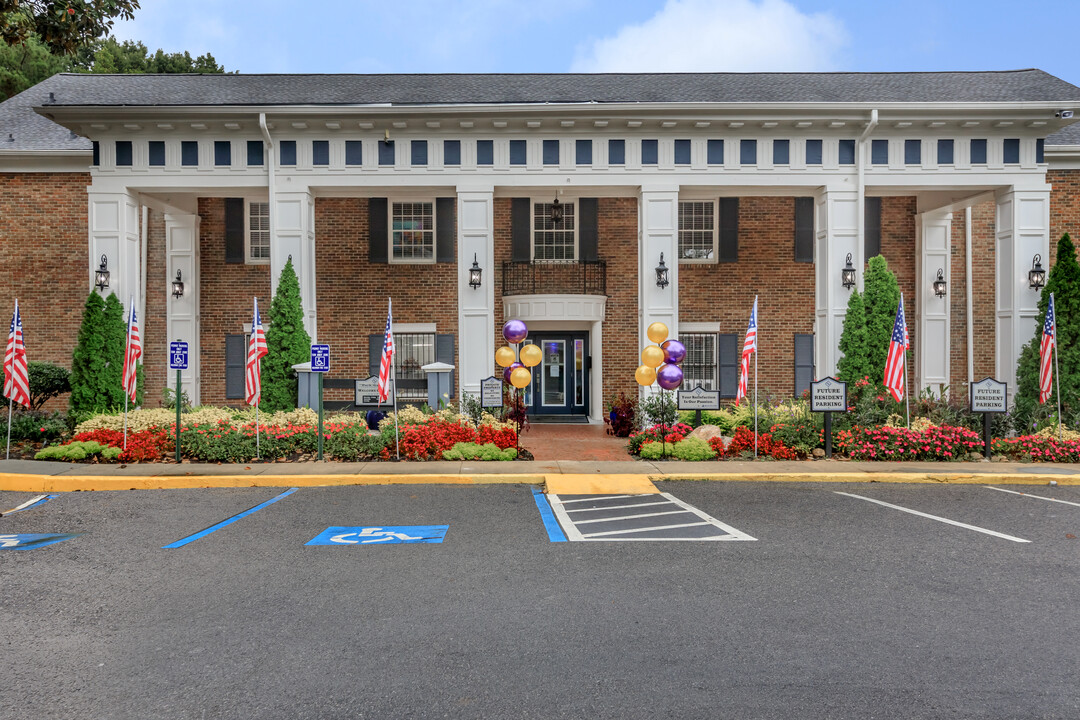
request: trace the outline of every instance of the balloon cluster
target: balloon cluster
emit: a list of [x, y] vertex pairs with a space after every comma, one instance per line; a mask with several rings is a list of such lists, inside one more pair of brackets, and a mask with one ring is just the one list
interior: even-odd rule
[[[506, 382], [519, 389], [524, 388], [530, 384], [533, 379], [529, 368], [538, 365], [542, 359], [542, 352], [540, 348], [533, 344], [524, 345], [516, 354], [514, 348], [507, 345], [500, 347], [495, 354], [496, 363], [504, 368], [503, 377]], [[522, 342], [526, 337], [528, 333], [525, 323], [519, 320], [510, 320], [505, 323], [503, 329], [503, 337], [508, 343], [515, 344]], [[520, 362], [516, 359], [520, 355]]]
[[658, 344], [645, 346], [641, 354], [642, 365], [637, 368], [634, 376], [640, 386], [650, 386], [656, 381], [662, 389], [671, 390], [678, 388], [683, 379], [683, 372], [678, 365], [686, 358], [686, 348], [679, 340], [667, 339], [668, 329], [664, 323], [654, 322], [646, 329], [649, 340]]

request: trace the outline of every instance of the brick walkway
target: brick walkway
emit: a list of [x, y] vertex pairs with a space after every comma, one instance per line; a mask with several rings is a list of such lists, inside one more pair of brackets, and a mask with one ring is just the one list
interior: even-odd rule
[[531, 452], [537, 461], [565, 460], [596, 461], [629, 461], [635, 459], [627, 453], [627, 439], [605, 435], [605, 424], [569, 424], [535, 423], [520, 438], [520, 445]]

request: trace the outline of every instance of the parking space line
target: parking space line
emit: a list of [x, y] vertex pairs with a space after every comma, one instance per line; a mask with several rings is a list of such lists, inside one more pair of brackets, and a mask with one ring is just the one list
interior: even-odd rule
[[678, 510], [674, 511], [670, 511], [619, 516], [610, 518], [603, 518], [587, 520], [576, 520], [575, 524], [579, 525], [605, 522], [620, 521], [659, 516], [677, 514], [686, 514], [690, 511], [684, 510]]
[[293, 487], [269, 500], [194, 534], [164, 546], [162, 549], [173, 549], [181, 547], [205, 536], [217, 530], [232, 524], [243, 518], [276, 502], [297, 491], [298, 487]]
[[709, 525], [710, 523], [704, 521], [700, 522], [686, 523], [631, 529], [625, 529], [583, 534], [583, 538], [588, 539], [599, 537], [657, 531], [662, 530]]
[[567, 510], [567, 512], [573, 512], [577, 513], [619, 509], [627, 509], [632, 508], [671, 504], [667, 501], [661, 502], [640, 503], [627, 505], [608, 506]]
[[1031, 498], [1064, 504], [1073, 506], [1080, 507], [1080, 503], [1073, 502], [1052, 498], [1045, 497], [1022, 492], [1009, 490], [990, 486], [984, 486], [986, 488], [1012, 494], [1019, 495]]
[[544, 494], [539, 488], [533, 487], [532, 492], [535, 502], [540, 512], [542, 520], [549, 536], [550, 542], [566, 542], [567, 538], [554, 515], [550, 504]]
[[833, 493], [863, 500], [896, 510], [955, 526], [986, 534], [1019, 543], [1027, 543], [1031, 541], [998, 532], [933, 515], [863, 496], [839, 491]]
[[599, 499], [607, 500], [612, 499], [635, 497], [641, 497], [638, 495], [633, 495], [626, 494], [622, 495], [606, 495], [592, 496], [571, 500], [559, 501], [563, 504], [567, 504], [583, 502], [590, 502]]
[[43, 504], [49, 500], [58, 497], [58, 495], [52, 494], [46, 495], [38, 495], [9, 510], [0, 512], [0, 516], [4, 516], [30, 509], [39, 505]]

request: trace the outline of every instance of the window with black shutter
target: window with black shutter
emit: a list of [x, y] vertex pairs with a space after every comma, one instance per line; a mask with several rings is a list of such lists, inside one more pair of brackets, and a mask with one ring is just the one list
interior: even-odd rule
[[810, 389], [810, 385], [815, 376], [814, 361], [814, 334], [794, 334], [794, 394], [797, 398]]
[[243, 334], [227, 334], [225, 338], [225, 399], [243, 399], [245, 395], [245, 372], [247, 336]]
[[880, 254], [881, 250], [881, 223], [882, 201], [880, 197], [869, 197], [864, 199], [864, 259], [868, 260]]
[[719, 247], [718, 262], [738, 262], [738, 230], [739, 198], [720, 198], [718, 203], [720, 220], [718, 243]]
[[739, 336], [735, 334], [719, 334], [717, 338], [717, 349], [719, 380], [719, 389], [722, 398], [733, 398], [737, 396], [738, 384], [739, 362], [740, 357], [738, 345]]
[[795, 262], [813, 263], [814, 259], [813, 255], [814, 247], [814, 197], [796, 197], [795, 202]]

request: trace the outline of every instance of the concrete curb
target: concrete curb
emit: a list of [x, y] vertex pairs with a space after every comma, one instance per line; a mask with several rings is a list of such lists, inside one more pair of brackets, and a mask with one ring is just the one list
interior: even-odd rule
[[[520, 484], [543, 485], [552, 473], [456, 474], [384, 474], [206, 475], [136, 475], [106, 476], [82, 475], [51, 475], [27, 473], [0, 473], [0, 491], [23, 492], [54, 492], [251, 487], [306, 487], [364, 485], [432, 484], [474, 485], [495, 484]], [[1022, 473], [862, 472], [829, 473], [785, 472], [731, 473], [682, 472], [678, 473], [597, 473], [591, 477], [599, 481], [605, 478], [617, 483], [623, 477], [655, 481], [782, 482], [821, 483], [865, 483], [1039, 485], [1054, 482], [1060, 485], [1080, 486], [1080, 474]]]

